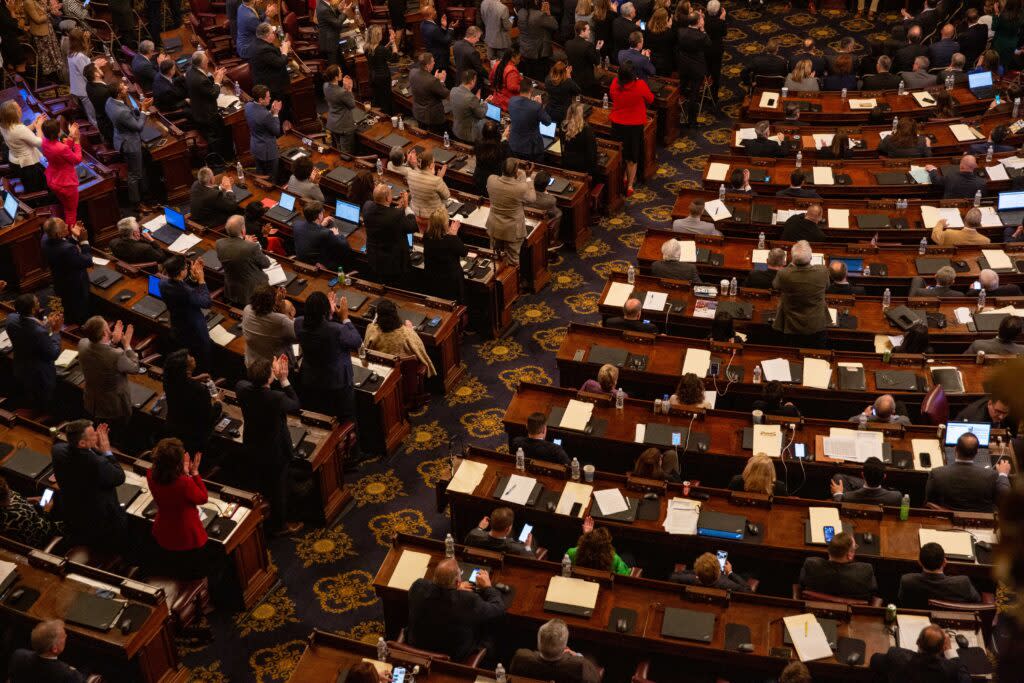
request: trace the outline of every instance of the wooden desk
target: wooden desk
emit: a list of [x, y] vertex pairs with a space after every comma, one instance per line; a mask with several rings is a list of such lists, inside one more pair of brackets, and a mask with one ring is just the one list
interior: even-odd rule
[[0, 279], [6, 280], [11, 288], [24, 292], [38, 290], [50, 280], [50, 272], [42, 254], [41, 245], [42, 228], [45, 218], [37, 211], [19, 201], [19, 215], [16, 221], [0, 231]]
[[[651, 108], [657, 116], [657, 123], [658, 139], [662, 145], [669, 146], [679, 137], [680, 129], [680, 105], [681, 95], [678, 78], [655, 76], [647, 78], [647, 82], [655, 97]], [[605, 72], [602, 65], [597, 68], [597, 77], [604, 89], [608, 90], [618, 71], [618, 66], [610, 65]], [[599, 107], [601, 100], [592, 100], [592, 103], [596, 102]]]
[[[759, 106], [764, 89], [756, 89], [745, 97], [741, 106], [741, 119], [749, 121], [785, 119], [785, 105], [795, 102], [808, 102], [818, 107], [819, 111], [801, 111], [800, 120], [812, 122], [823, 122], [849, 124], [868, 124], [870, 110], [852, 110], [848, 102], [843, 100], [840, 92], [829, 91], [813, 92], [790, 92], [787, 98], [776, 97], [776, 105], [773, 109]], [[896, 115], [902, 117], [927, 118], [934, 113], [934, 107], [924, 108], [918, 104], [911, 92], [928, 92], [910, 89], [901, 97], [896, 90], [882, 91], [850, 91], [847, 96], [852, 99], [875, 99], [879, 105], [888, 105], [887, 118]], [[960, 117], [980, 115], [990, 106], [993, 98], [977, 99], [966, 86], [958, 86], [951, 93]]]

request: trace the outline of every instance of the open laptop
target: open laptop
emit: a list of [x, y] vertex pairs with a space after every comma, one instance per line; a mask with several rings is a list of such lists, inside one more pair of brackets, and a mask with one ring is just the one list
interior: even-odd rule
[[1000, 219], [1004, 225], [1012, 226], [1019, 225], [1024, 219], [1024, 191], [1018, 191], [1016, 192], [1003, 192], [999, 193], [997, 203], [997, 212]]
[[547, 124], [539, 123], [539, 130], [545, 150], [551, 147], [555, 142], [557, 138], [556, 135], [557, 124], [554, 122]]
[[[983, 458], [976, 458], [975, 461], [983, 466], [989, 462], [989, 453], [988, 449], [990, 441], [991, 423], [948, 422], [946, 426], [945, 433], [945, 453], [947, 461], [951, 461], [955, 457], [954, 450], [958, 439], [965, 433], [972, 433], [977, 437], [979, 444], [978, 455], [987, 456]], [[932, 466], [938, 466], [934, 462]]]
[[335, 215], [333, 219], [334, 228], [337, 228], [340, 234], [346, 237], [358, 228], [360, 219], [360, 206], [337, 199]]
[[266, 217], [284, 223], [289, 223], [296, 213], [295, 208], [296, 197], [282, 191], [279, 203], [265, 213]]
[[991, 71], [968, 73], [968, 85], [969, 89], [974, 96], [979, 99], [989, 99], [994, 96], [993, 75]]
[[169, 245], [173, 243], [186, 229], [185, 219], [183, 214], [169, 207], [164, 207], [165, 224], [161, 227], [151, 233], [154, 239], [164, 244]]
[[559, 194], [564, 192], [569, 188], [570, 184], [567, 179], [560, 177], [550, 177], [548, 184], [547, 191], [554, 194]]
[[501, 119], [501, 109], [497, 106], [491, 103], [487, 103], [487, 110], [485, 116], [486, 118], [500, 123]]
[[149, 275], [148, 282], [147, 295], [131, 307], [133, 311], [152, 319], [156, 319], [168, 309], [162, 299], [159, 287], [160, 280], [159, 276]]
[[6, 192], [4, 199], [2, 212], [0, 212], [0, 227], [5, 227], [13, 223], [16, 219], [18, 211], [19, 205], [17, 198], [10, 192]]
[[841, 262], [845, 264], [847, 268], [847, 272], [850, 274], [862, 274], [863, 272], [864, 259], [858, 258], [834, 257], [829, 257], [829, 262]]

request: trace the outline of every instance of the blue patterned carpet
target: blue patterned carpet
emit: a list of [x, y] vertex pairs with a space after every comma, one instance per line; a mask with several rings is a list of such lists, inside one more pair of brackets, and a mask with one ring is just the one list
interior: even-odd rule
[[668, 225], [675, 194], [680, 188], [694, 187], [709, 153], [723, 150], [742, 97], [738, 81], [744, 55], [758, 54], [768, 37], [778, 36], [787, 50], [810, 34], [826, 50], [848, 34], [862, 42], [899, 18], [894, 14], [880, 16], [875, 24], [832, 10], [813, 15], [779, 5], [756, 7], [727, 3], [729, 25], [722, 83], [723, 116], [708, 127], [680, 138], [671, 148], [659, 150], [657, 175], [648, 186], [638, 187], [623, 213], [598, 221], [592, 242], [578, 254], [563, 249], [552, 266], [552, 282], [541, 294], [522, 298], [514, 313], [521, 326], [512, 338], [486, 341], [467, 335], [462, 354], [468, 370], [465, 381], [447, 396], [434, 396], [426, 410], [412, 417], [413, 429], [402, 450], [389, 460], [370, 464], [348, 477], [356, 506], [332, 528], [308, 531], [293, 539], [275, 539], [270, 547], [284, 584], [248, 613], [227, 614], [221, 609], [209, 619], [217, 637], [202, 648], [179, 642], [184, 661], [193, 670], [192, 680], [214, 683], [252, 681], [275, 683], [287, 680], [311, 629], [316, 627], [375, 642], [384, 626], [371, 581], [384, 556], [390, 536], [396, 532], [443, 537], [448, 528], [447, 518], [434, 512], [434, 487], [445, 468], [447, 445], [451, 436], [492, 448], [507, 449], [501, 418], [515, 386], [521, 381], [558, 384], [554, 356], [569, 321], [596, 322], [598, 298], [606, 274], [633, 261], [645, 227]]

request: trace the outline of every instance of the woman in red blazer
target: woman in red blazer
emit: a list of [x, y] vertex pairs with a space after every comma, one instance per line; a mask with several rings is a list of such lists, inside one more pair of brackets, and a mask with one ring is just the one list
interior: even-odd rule
[[79, 128], [77, 122], [70, 125], [68, 135], [61, 140], [60, 136], [61, 130], [59, 119], [51, 118], [42, 123], [42, 151], [47, 160], [45, 175], [48, 187], [58, 199], [62, 208], [64, 222], [70, 227], [76, 225], [79, 196], [79, 181], [76, 167], [82, 160], [82, 150], [79, 140]]
[[655, 97], [644, 80], [636, 78], [631, 61], [619, 66], [617, 77], [610, 86], [610, 96], [612, 103], [610, 118], [612, 122], [613, 131], [621, 142], [626, 169], [625, 177], [626, 195], [631, 196], [634, 190], [633, 186], [636, 177], [638, 164], [643, 158], [644, 150], [643, 129], [646, 122], [647, 106], [652, 105]]
[[207, 575], [207, 534], [201, 522], [197, 506], [207, 503], [208, 497], [204, 482], [198, 474], [201, 454], [191, 458], [178, 438], [164, 438], [153, 449], [153, 466], [147, 473], [149, 489], [157, 505], [157, 512], [151, 532], [160, 550], [158, 559], [160, 570], [177, 578], [198, 578]]

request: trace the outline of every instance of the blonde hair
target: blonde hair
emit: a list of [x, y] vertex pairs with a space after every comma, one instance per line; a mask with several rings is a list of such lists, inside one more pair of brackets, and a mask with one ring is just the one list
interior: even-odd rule
[[660, 33], [668, 30], [669, 20], [669, 15], [668, 10], [660, 6], [652, 13], [650, 20], [647, 25], [647, 30], [651, 33]]
[[592, 14], [594, 20], [599, 21], [605, 20], [609, 13], [612, 11], [609, 0], [594, 0], [594, 6]]
[[791, 72], [790, 77], [794, 82], [801, 83], [805, 78], [809, 78], [812, 70], [812, 61], [804, 59], [798, 61]]
[[774, 485], [776, 478], [774, 466], [769, 456], [762, 454], [756, 454], [748, 460], [742, 474], [744, 491], [756, 493], [772, 494], [774, 490]]
[[610, 364], [604, 364], [599, 370], [597, 376], [597, 380], [603, 390], [609, 392], [615, 388], [619, 374], [618, 368]]
[[437, 208], [429, 217], [428, 224], [424, 232], [425, 237], [438, 239], [444, 236], [446, 230], [449, 224], [449, 217], [446, 209], [442, 208]]
[[574, 101], [569, 107], [562, 124], [564, 133], [565, 140], [568, 141], [576, 137], [582, 130], [585, 125], [585, 121], [583, 115], [583, 108], [581, 104]]
[[368, 54], [372, 54], [380, 44], [383, 38], [383, 31], [380, 24], [373, 24], [368, 28], [367, 35], [367, 43], [365, 51]]
[[18, 124], [21, 123], [19, 106], [14, 99], [3, 102], [0, 106], [0, 128], [9, 129]]
[[578, 0], [576, 7], [575, 14], [581, 16], [586, 16], [592, 14], [594, 10], [594, 5], [592, 0]]

